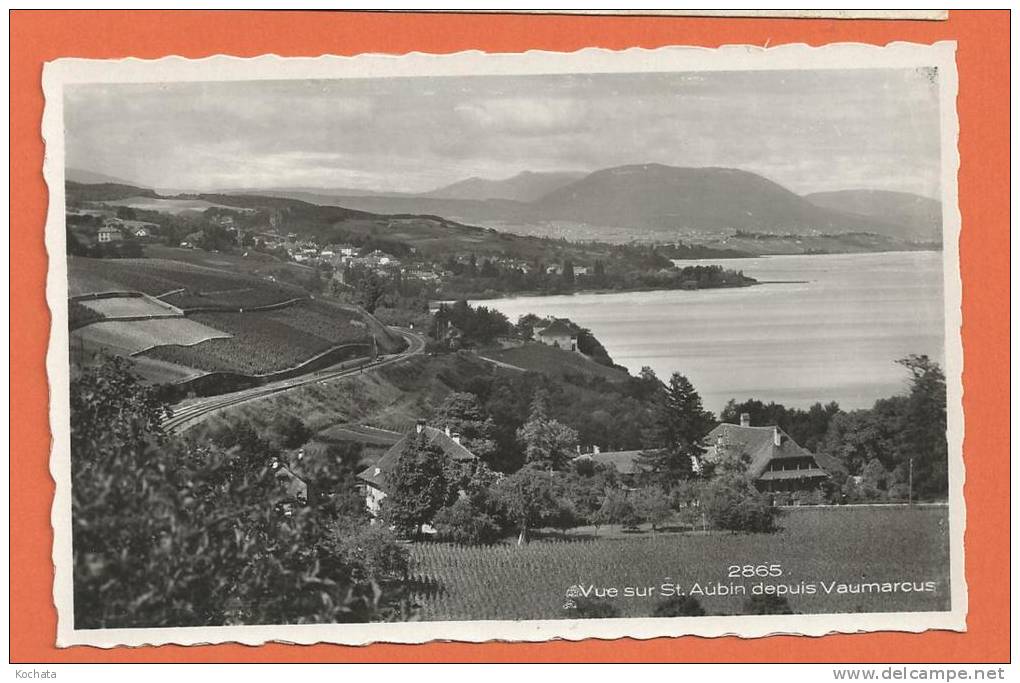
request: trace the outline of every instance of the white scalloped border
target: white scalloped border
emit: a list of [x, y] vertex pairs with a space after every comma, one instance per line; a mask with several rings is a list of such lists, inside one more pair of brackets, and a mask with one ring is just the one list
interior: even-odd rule
[[[776, 46], [729, 45], [716, 48], [685, 46], [615, 50], [588, 48], [569, 53], [533, 50], [520, 53], [487, 53], [475, 50], [446, 54], [364, 54], [352, 56], [285, 57], [270, 55], [247, 58], [217, 55], [196, 59], [171, 56], [150, 60], [128, 58], [120, 60], [60, 59], [44, 64], [42, 83], [45, 99], [42, 133], [46, 146], [44, 173], [50, 199], [46, 228], [46, 245], [49, 257], [47, 296], [52, 322], [47, 364], [50, 387], [50, 421], [53, 438], [49, 469], [57, 485], [50, 519], [54, 530], [54, 600], [58, 613], [57, 647], [84, 645], [106, 648], [122, 646], [280, 643], [365, 645], [378, 642], [394, 643], [580, 640], [688, 636], [753, 638], [774, 635], [823, 636], [829, 634], [886, 631], [966, 630], [967, 600], [963, 544], [965, 523], [962, 395], [961, 286], [958, 243], [961, 220], [957, 203], [958, 141], [956, 41], [944, 41], [931, 45], [897, 42], [883, 46], [855, 43], [821, 45], [791, 44]], [[944, 230], [944, 284], [950, 468], [951, 612], [598, 619], [580, 620], [424, 622], [76, 630], [72, 623], [69, 415], [66, 248], [64, 230], [63, 87], [74, 84], [504, 75], [810, 69], [908, 68], [937, 65], [940, 72], [942, 175]]]

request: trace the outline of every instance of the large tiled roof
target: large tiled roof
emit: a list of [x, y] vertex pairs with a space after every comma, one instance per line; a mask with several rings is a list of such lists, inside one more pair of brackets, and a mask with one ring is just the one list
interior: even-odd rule
[[[386, 489], [386, 477], [395, 467], [408, 439], [414, 437], [414, 432], [402, 438], [395, 444], [373, 465], [360, 472], [358, 478], [377, 488]], [[424, 432], [429, 443], [438, 447], [455, 461], [462, 462], [476, 460], [477, 456], [449, 436], [443, 430], [426, 426]]]
[[[749, 472], [753, 478], [760, 478], [765, 473], [771, 461], [796, 458], [811, 458], [819, 468], [823, 467], [815, 455], [800, 446], [782, 430], [774, 426], [762, 427], [745, 427], [724, 422], [711, 431], [706, 438], [710, 451], [707, 457], [711, 459], [718, 444], [722, 443], [732, 448], [741, 446], [750, 458]], [[777, 447], [774, 439], [777, 429], [780, 437], [780, 443]]]

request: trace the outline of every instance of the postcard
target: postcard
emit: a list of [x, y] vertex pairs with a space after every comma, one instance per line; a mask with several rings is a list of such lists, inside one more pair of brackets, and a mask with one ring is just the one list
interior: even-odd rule
[[48, 360], [51, 401], [55, 596], [59, 646], [286, 642], [298, 644], [569, 639], [966, 630], [962, 374], [955, 43], [733, 46], [551, 52], [124, 60], [58, 59], [44, 69], [49, 304], [54, 318]]

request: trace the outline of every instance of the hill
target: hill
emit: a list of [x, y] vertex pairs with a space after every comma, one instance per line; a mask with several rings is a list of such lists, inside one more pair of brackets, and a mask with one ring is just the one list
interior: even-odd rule
[[111, 184], [132, 186], [137, 185], [130, 181], [89, 170], [73, 168], [65, 168], [65, 181], [68, 181], [85, 184]]
[[582, 376], [590, 378], [601, 378], [611, 381], [624, 381], [628, 379], [628, 370], [613, 366], [601, 365], [585, 355], [533, 342], [519, 347], [506, 349], [496, 348], [483, 349], [479, 351], [479, 356], [510, 366], [560, 379], [571, 376]]
[[591, 174], [544, 197], [533, 205], [535, 212], [548, 219], [572, 221], [603, 225], [623, 225], [652, 229], [671, 228], [683, 231], [724, 231], [745, 229], [759, 231], [780, 231], [786, 233], [810, 233], [871, 232], [875, 227], [875, 221], [864, 217], [836, 212], [816, 206], [796, 194], [757, 174], [730, 168], [686, 168], [652, 164], [644, 164], [605, 169]]
[[[894, 240], [930, 240], [930, 233], [903, 228], [894, 217], [909, 213], [909, 205], [888, 214], [888, 201], [873, 211], [855, 211], [841, 203], [824, 199], [812, 202], [759, 175], [738, 169], [677, 167], [658, 164], [642, 164], [603, 169], [563, 184], [570, 174], [523, 174], [499, 182], [474, 178], [422, 195], [346, 195], [322, 192], [266, 191], [271, 195], [381, 214], [427, 214], [516, 234], [616, 242], [645, 241], [672, 241], [692, 234], [729, 234], [735, 231], [804, 235], [812, 234], [871, 233], [893, 239], [892, 248], [906, 248], [907, 244], [897, 245]], [[555, 188], [538, 197], [542, 185]]]
[[583, 178], [587, 174], [583, 172], [535, 172], [525, 171], [510, 178], [495, 180], [473, 177], [420, 195], [430, 198], [464, 200], [480, 200], [499, 199], [523, 202], [532, 202], [564, 186]]
[[143, 188], [128, 184], [112, 183], [107, 182], [94, 184], [65, 181], [65, 199], [68, 206], [89, 202], [101, 202], [121, 200], [138, 197], [159, 198], [159, 196], [154, 190]]
[[[347, 243], [381, 249], [402, 258], [409, 256], [444, 260], [451, 256], [474, 254], [480, 258], [493, 256], [561, 264], [568, 259], [578, 264], [592, 264], [596, 261], [626, 261], [631, 268], [649, 254], [606, 243], [575, 243], [535, 236], [519, 235], [463, 223], [434, 213], [373, 213], [335, 204], [321, 204], [290, 197], [241, 194], [182, 194], [170, 197], [143, 188], [115, 185], [85, 185], [67, 182], [68, 206], [115, 208], [123, 205], [137, 209], [138, 218], [163, 224], [169, 214], [206, 211], [211, 208], [232, 208], [246, 211], [246, 230], [275, 230], [324, 243]], [[696, 251], [690, 258], [718, 256], [715, 251]], [[369, 202], [388, 202], [387, 197], [364, 198]], [[460, 202], [480, 204], [492, 202], [516, 203], [503, 200], [490, 200], [486, 202]], [[455, 200], [425, 200], [442, 204]], [[196, 227], [182, 230], [181, 238]]]
[[892, 228], [889, 232], [880, 233], [908, 240], [916, 240], [932, 242], [942, 242], [942, 205], [938, 200], [911, 193], [874, 190], [855, 189], [829, 192], [814, 193], [804, 196], [808, 201], [820, 207], [866, 217], [880, 221], [882, 226]]

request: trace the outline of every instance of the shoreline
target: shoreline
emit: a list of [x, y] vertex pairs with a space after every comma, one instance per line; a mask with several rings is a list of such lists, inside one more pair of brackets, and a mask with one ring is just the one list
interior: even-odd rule
[[465, 297], [447, 298], [429, 302], [430, 308], [434, 305], [455, 303], [459, 301], [484, 301], [501, 299], [531, 298], [561, 296], [570, 296], [586, 294], [604, 295], [662, 291], [666, 292], [673, 291], [693, 292], [726, 289], [741, 289], [764, 284], [786, 283], [799, 281], [756, 281], [748, 283], [691, 289], [675, 287], [652, 287], [617, 289], [581, 289], [569, 292], [545, 292], [539, 291], [504, 293], [499, 293], [492, 295], [474, 295]]

